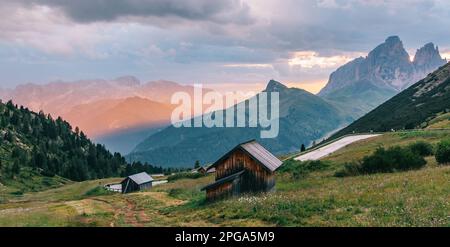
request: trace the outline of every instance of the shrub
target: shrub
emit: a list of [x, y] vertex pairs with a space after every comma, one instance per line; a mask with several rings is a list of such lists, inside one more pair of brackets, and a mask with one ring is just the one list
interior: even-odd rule
[[197, 179], [201, 177], [202, 177], [206, 176], [200, 173], [182, 172], [179, 173], [177, 173], [168, 177], [168, 181], [171, 182], [176, 181], [174, 180], [185, 179]]
[[371, 155], [363, 158], [362, 162], [355, 164], [348, 164], [341, 170], [335, 173], [335, 176], [339, 177], [346, 176], [353, 176], [363, 174], [385, 173], [389, 173], [398, 171], [402, 171], [419, 169], [426, 165], [426, 162], [424, 158], [418, 154], [414, 153], [408, 148], [404, 148], [398, 146], [387, 149], [379, 148]]
[[345, 163], [343, 169], [340, 170], [335, 173], [335, 176], [338, 177], [356, 176], [360, 174], [361, 174], [361, 165], [358, 163]]
[[55, 175], [55, 173], [47, 170], [42, 170], [41, 173], [42, 176], [49, 177], [54, 177]]
[[428, 156], [433, 155], [433, 146], [429, 143], [422, 141], [418, 141], [418, 142], [411, 144], [408, 147], [412, 152], [419, 155], [424, 157]]
[[290, 173], [294, 179], [299, 179], [304, 177], [310, 173], [316, 171], [325, 170], [328, 166], [329, 168], [329, 163], [322, 161], [319, 160], [315, 161], [304, 161], [304, 162], [291, 159], [286, 161], [285, 161], [278, 171], [281, 172]]
[[450, 139], [448, 140], [444, 140], [439, 143], [438, 144], [436, 150], [436, 156], [435, 154], [436, 159], [439, 164], [446, 164], [450, 163]]
[[25, 193], [21, 190], [18, 190], [10, 192], [11, 195], [20, 196], [24, 194]]

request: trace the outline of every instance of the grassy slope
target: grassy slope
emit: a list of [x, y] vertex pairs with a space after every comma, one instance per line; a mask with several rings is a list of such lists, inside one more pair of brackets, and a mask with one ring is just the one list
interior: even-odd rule
[[265, 195], [235, 198], [210, 204], [204, 203], [204, 192], [199, 192], [200, 188], [214, 180], [211, 176], [193, 180], [182, 180], [152, 188], [150, 192], [136, 193], [125, 195], [115, 194], [111, 195], [87, 196], [86, 193], [97, 186], [114, 180], [103, 180], [71, 184], [63, 187], [42, 192], [32, 193], [12, 199], [0, 205], [0, 226], [10, 225], [19, 226], [47, 226], [51, 225], [62, 226], [207, 226], [268, 226], [272, 225], [287, 226], [450, 226], [450, 166], [438, 167], [433, 157], [427, 157], [428, 165], [423, 169], [416, 171], [344, 178], [336, 178], [332, 176], [333, 172], [340, 167], [340, 162], [361, 158], [379, 145], [404, 145], [422, 139], [433, 143], [440, 139], [450, 137], [450, 131], [429, 131], [425, 132], [394, 133], [353, 144], [326, 158], [336, 164], [328, 170], [314, 173], [303, 179], [295, 180], [286, 174], [277, 174], [277, 192]]
[[450, 113], [445, 113], [447, 114], [442, 114], [438, 116], [425, 124], [428, 126], [425, 128], [430, 129], [450, 129]]

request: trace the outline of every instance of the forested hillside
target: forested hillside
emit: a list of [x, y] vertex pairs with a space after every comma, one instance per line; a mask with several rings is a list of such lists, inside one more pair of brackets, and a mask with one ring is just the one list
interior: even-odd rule
[[[51, 177], [56, 175], [76, 181], [125, 175], [129, 172], [145, 169], [142, 164], [135, 164], [127, 168], [126, 160], [118, 153], [112, 154], [103, 146], [90, 141], [83, 132], [77, 128], [73, 129], [67, 122], [60, 118], [54, 119], [49, 115], [42, 113], [35, 113], [24, 107], [18, 107], [10, 101], [6, 104], [0, 103], [0, 181], [3, 185], [6, 181], [17, 179], [23, 170], [31, 171], [35, 174]], [[161, 172], [161, 170], [150, 166], [145, 168], [150, 171]]]

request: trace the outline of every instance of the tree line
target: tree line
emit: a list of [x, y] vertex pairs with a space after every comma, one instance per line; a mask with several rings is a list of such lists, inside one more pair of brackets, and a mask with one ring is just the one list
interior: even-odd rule
[[55, 119], [50, 115], [43, 112], [35, 113], [26, 108], [15, 106], [11, 100], [4, 104], [0, 101], [0, 174], [1, 178], [9, 177], [11, 178], [20, 173], [21, 167], [30, 167], [44, 175], [49, 176], [58, 175], [76, 181], [128, 175], [139, 172], [145, 171], [149, 173], [162, 173], [166, 171], [162, 168], [136, 162], [129, 165], [121, 154], [109, 152], [103, 145], [93, 143], [84, 133], [77, 128], [73, 129], [71, 125], [59, 117]]

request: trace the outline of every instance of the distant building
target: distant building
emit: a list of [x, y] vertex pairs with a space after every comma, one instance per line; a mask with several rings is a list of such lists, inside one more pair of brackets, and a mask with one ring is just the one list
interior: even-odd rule
[[152, 174], [149, 176], [154, 177], [162, 177], [166, 176], [162, 173], [158, 174]]
[[191, 170], [191, 173], [195, 173], [206, 174], [206, 168], [204, 167], [199, 167], [197, 168], [193, 168], [195, 169]]
[[121, 184], [122, 189], [122, 193], [128, 193], [132, 192], [145, 190], [151, 188], [152, 186], [153, 178], [145, 172], [141, 172], [143, 173], [140, 173], [129, 176], [122, 181]]
[[255, 140], [240, 144], [234, 148], [209, 167], [208, 170], [215, 169], [216, 177], [215, 182], [203, 188], [206, 192], [206, 196], [208, 201], [239, 195], [248, 192], [264, 192], [271, 191], [275, 185], [275, 178], [274, 173], [276, 169], [282, 165], [282, 162], [257, 142]]

